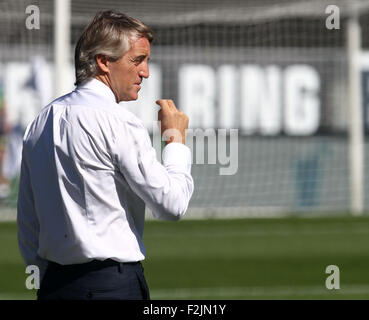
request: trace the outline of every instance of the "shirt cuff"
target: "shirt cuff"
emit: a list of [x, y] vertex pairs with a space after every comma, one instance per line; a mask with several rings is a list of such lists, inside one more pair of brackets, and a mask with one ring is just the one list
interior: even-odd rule
[[172, 142], [172, 143], [167, 144], [163, 150], [162, 157], [164, 166], [172, 166], [179, 167], [183, 168], [186, 172], [190, 172], [191, 170], [191, 163], [192, 161], [191, 152], [190, 148], [185, 145], [181, 143]]

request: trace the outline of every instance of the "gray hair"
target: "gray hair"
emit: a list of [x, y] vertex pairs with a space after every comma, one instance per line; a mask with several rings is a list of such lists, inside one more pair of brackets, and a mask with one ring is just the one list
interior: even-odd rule
[[153, 33], [151, 29], [137, 19], [132, 18], [122, 13], [114, 11], [104, 11], [96, 14], [92, 22], [86, 27], [78, 41], [75, 50], [75, 66], [76, 80], [75, 85], [78, 85], [97, 74], [98, 68], [96, 61], [96, 56], [100, 54], [106, 56], [109, 60], [114, 61], [119, 59], [130, 49], [131, 41], [144, 37], [151, 43], [153, 40]]

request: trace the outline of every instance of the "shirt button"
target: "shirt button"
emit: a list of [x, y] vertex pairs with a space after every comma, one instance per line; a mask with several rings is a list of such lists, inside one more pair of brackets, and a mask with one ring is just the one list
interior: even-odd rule
[[87, 297], [88, 299], [92, 299], [93, 295], [92, 292], [88, 292]]

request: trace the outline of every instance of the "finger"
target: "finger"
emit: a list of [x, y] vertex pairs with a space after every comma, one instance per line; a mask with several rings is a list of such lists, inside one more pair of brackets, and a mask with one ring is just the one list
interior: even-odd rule
[[157, 103], [161, 108], [165, 110], [165, 109], [169, 109], [170, 108], [168, 102], [168, 100], [164, 99], [160, 99], [156, 101], [156, 105]]
[[174, 100], [168, 100], [168, 102], [169, 106], [177, 110], [177, 109], [173, 101]]

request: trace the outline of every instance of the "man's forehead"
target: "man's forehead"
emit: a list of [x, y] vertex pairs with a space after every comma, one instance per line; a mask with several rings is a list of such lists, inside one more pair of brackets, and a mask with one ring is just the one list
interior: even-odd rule
[[147, 38], [142, 37], [137, 40], [132, 42], [131, 45], [130, 51], [135, 54], [144, 55], [150, 55], [150, 44]]

